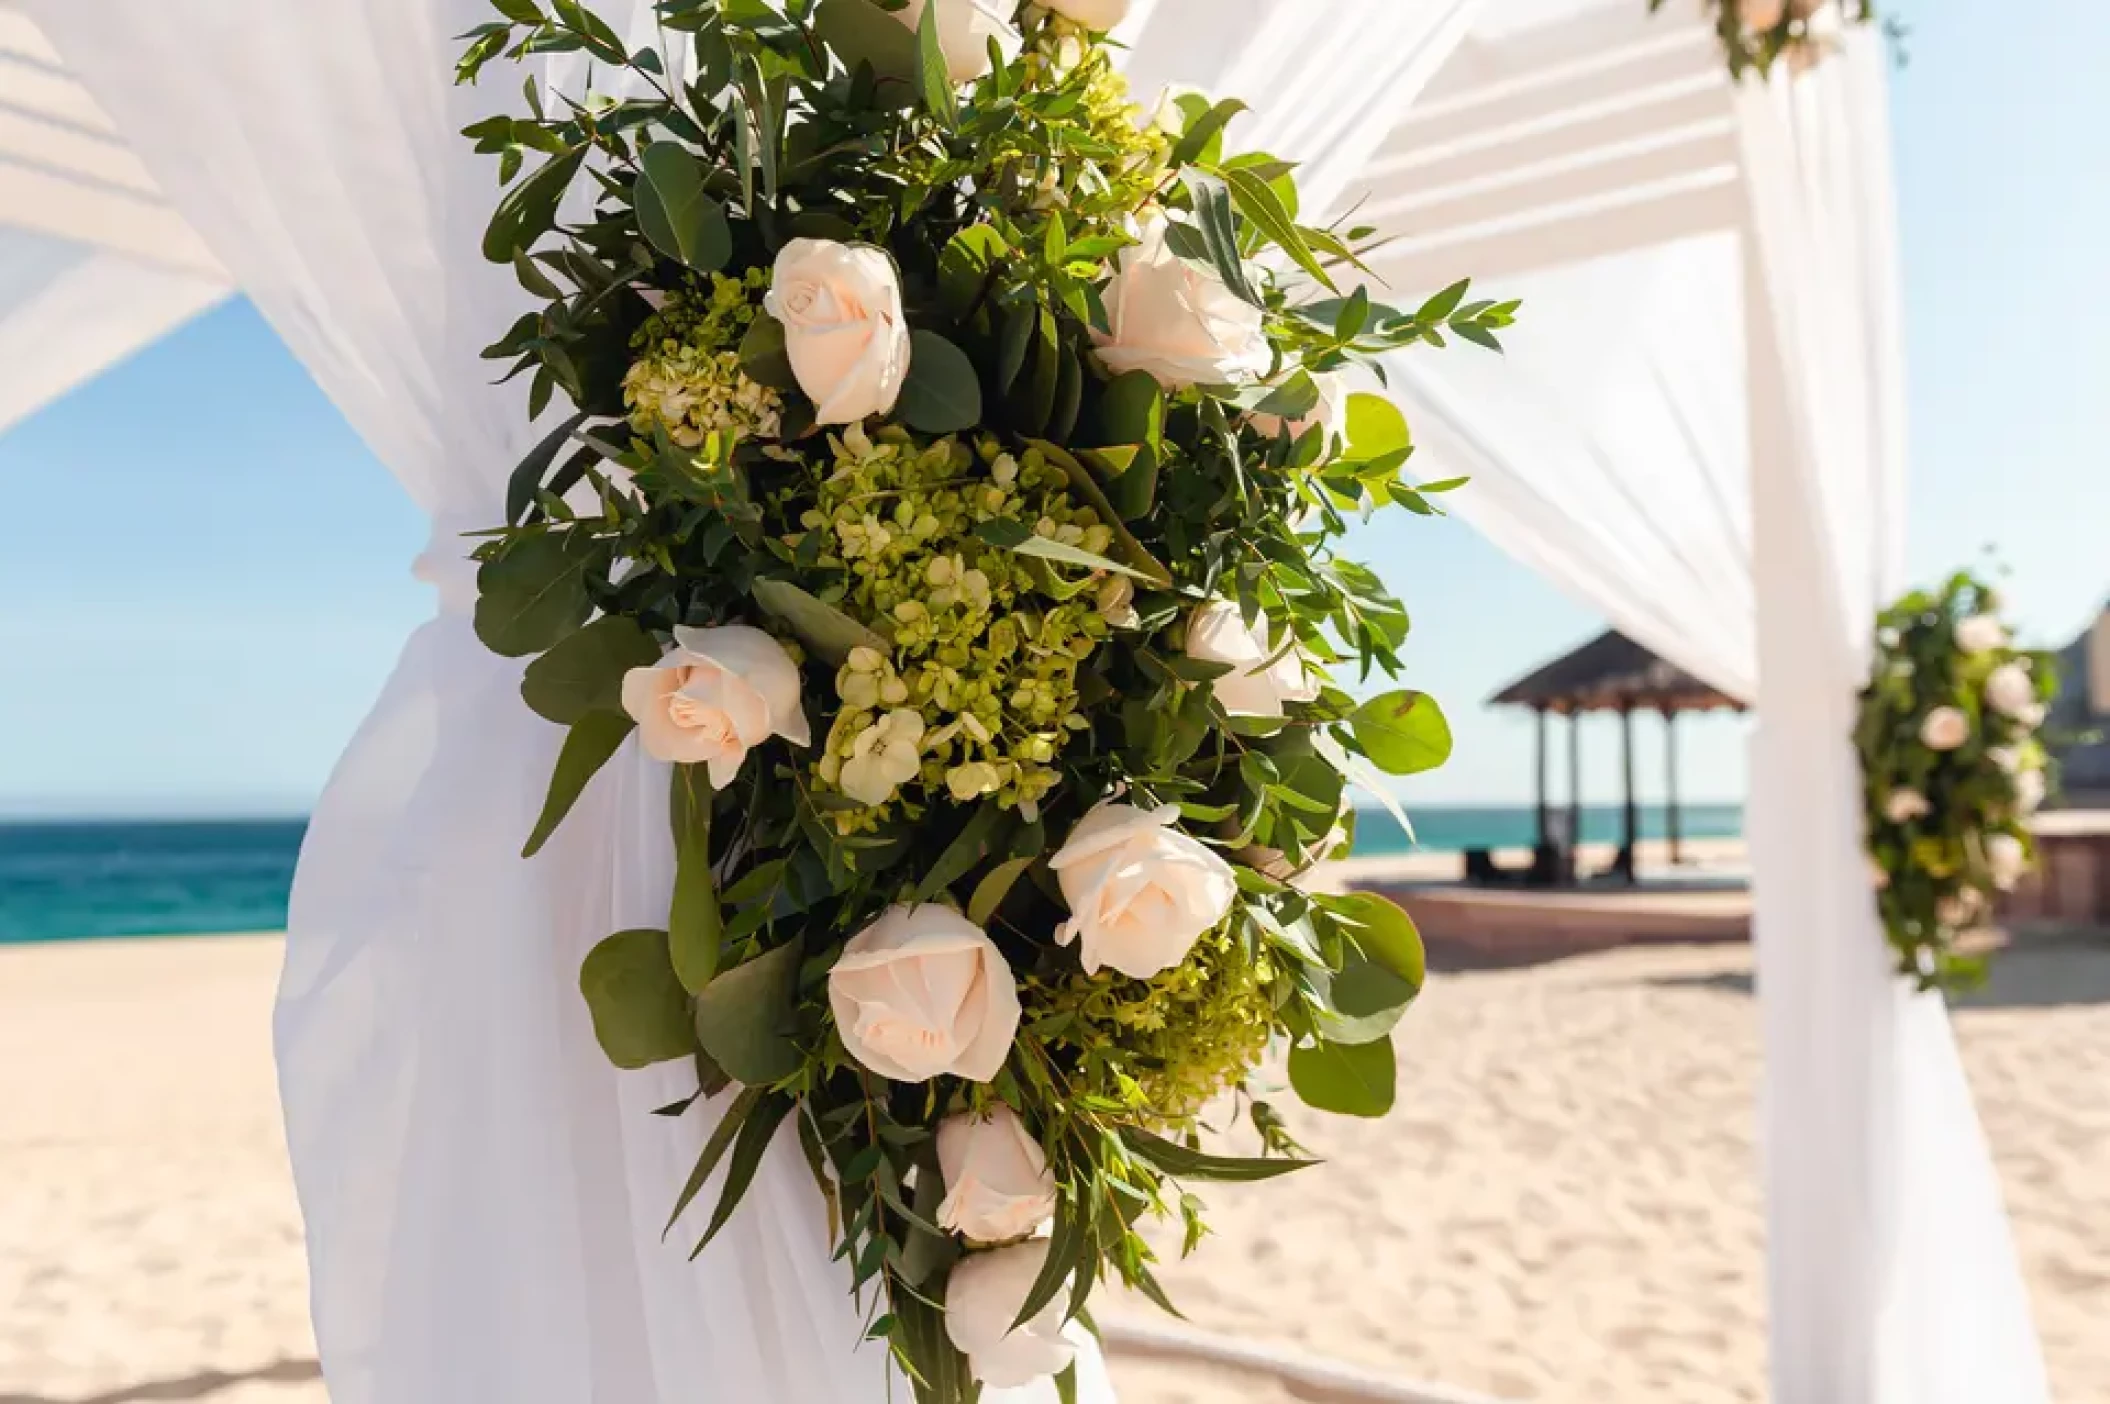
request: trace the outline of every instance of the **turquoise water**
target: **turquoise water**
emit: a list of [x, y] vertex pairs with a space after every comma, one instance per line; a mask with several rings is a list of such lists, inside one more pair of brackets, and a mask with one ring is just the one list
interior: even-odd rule
[[[260, 821], [0, 823], [0, 944], [75, 938], [268, 930], [283, 926], [291, 878], [305, 826], [301, 820]], [[1533, 841], [1534, 819], [1530, 808], [1427, 808], [1412, 811], [1420, 851], [1447, 852], [1472, 847], [1525, 847]], [[1367, 809], [1359, 815], [1357, 854], [1405, 853], [1413, 847], [1389, 814]], [[1688, 806], [1681, 826], [1687, 837], [1733, 837], [1741, 833], [1740, 806]], [[1617, 839], [1621, 812], [1617, 807], [1590, 807], [1582, 815], [1585, 841]], [[1662, 834], [1662, 811], [1650, 807], [1641, 813], [1644, 836]]]

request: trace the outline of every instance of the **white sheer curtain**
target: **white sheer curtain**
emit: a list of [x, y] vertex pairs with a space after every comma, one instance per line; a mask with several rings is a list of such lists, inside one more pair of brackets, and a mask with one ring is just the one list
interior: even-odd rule
[[1874, 610], [1899, 587], [1905, 421], [1883, 50], [1875, 35], [1855, 34], [1844, 56], [1791, 83], [1745, 84], [1736, 111], [1751, 225], [1504, 279], [1499, 292], [1526, 300], [1505, 359], [1401, 354], [1389, 369], [1423, 447], [1422, 472], [1475, 478], [1449, 501], [1497, 542], [1661, 653], [1758, 707], [1749, 810], [1758, 972], [1766, 1061], [1763, 1115], [1774, 1397], [1781, 1404], [2040, 1404], [2043, 1370], [1997, 1186], [1939, 999], [1909, 996], [1890, 972], [1862, 855], [1858, 764], [1849, 740]]

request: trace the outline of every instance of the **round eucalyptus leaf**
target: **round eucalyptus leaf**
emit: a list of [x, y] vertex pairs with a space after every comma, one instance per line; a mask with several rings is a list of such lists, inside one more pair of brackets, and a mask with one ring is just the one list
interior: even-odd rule
[[1302, 1100], [1314, 1109], [1337, 1114], [1370, 1118], [1383, 1116], [1395, 1104], [1396, 1064], [1393, 1046], [1387, 1038], [1353, 1046], [1328, 1041], [1294, 1047], [1288, 1060], [1292, 1086]]
[[600, 1046], [617, 1068], [634, 1069], [695, 1054], [697, 1043], [690, 1021], [688, 998], [675, 974], [665, 931], [632, 930], [616, 933], [597, 944], [586, 956], [580, 972], [580, 984]]
[[1404, 690], [1388, 693], [1364, 703], [1350, 718], [1350, 726], [1366, 754], [1380, 770], [1393, 775], [1411, 775], [1438, 768], [1450, 758], [1453, 742], [1448, 722], [1435, 700], [1419, 691]]

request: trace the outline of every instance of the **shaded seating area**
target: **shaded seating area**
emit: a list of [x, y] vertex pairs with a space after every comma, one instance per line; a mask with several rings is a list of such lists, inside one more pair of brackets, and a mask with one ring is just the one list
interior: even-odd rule
[[[1651, 711], [1663, 719], [1666, 772], [1666, 835], [1672, 864], [1681, 861], [1676, 721], [1682, 713], [1745, 708], [1736, 700], [1613, 629], [1505, 687], [1490, 699], [1493, 704], [1528, 707], [1536, 714], [1536, 841], [1531, 865], [1523, 869], [1503, 867], [1489, 850], [1470, 850], [1466, 855], [1466, 879], [1471, 883], [1569, 887], [1583, 881], [1608, 879], [1630, 885], [1637, 881], [1638, 810], [1635, 796], [1634, 715]], [[1613, 712], [1621, 718], [1623, 807], [1620, 847], [1611, 865], [1597, 874], [1578, 873], [1576, 854], [1581, 837], [1580, 719], [1588, 712]], [[1565, 716], [1569, 723], [1569, 785], [1566, 812], [1555, 811], [1549, 800], [1549, 717]]]

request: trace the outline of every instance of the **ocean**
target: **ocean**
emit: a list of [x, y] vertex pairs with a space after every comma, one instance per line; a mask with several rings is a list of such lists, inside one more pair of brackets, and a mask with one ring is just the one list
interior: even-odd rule
[[[284, 925], [291, 878], [306, 825], [297, 820], [0, 822], [0, 944], [84, 938], [276, 930]], [[1528, 807], [1426, 807], [1411, 811], [1420, 852], [1455, 852], [1466, 848], [1529, 846], [1534, 836], [1534, 812]], [[1383, 810], [1365, 809], [1358, 815], [1358, 855], [1381, 855], [1417, 848]], [[1687, 837], [1733, 837], [1741, 834], [1742, 808], [1734, 805], [1695, 805], [1683, 810], [1682, 830]], [[1581, 830], [1586, 841], [1616, 840], [1621, 819], [1618, 806], [1584, 809]], [[1653, 806], [1640, 811], [1644, 836], [1661, 836], [1664, 814]]]

